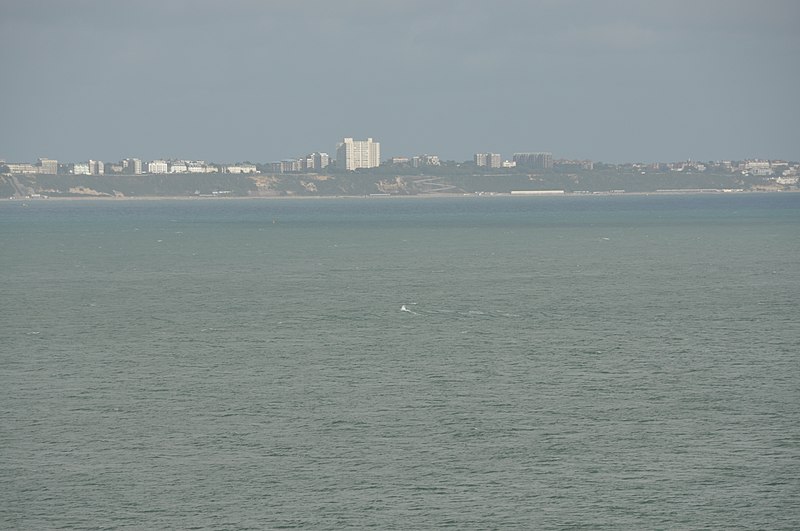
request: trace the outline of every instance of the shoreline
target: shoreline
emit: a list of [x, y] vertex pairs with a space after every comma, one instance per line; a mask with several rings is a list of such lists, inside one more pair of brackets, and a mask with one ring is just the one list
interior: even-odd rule
[[263, 200], [267, 201], [317, 200], [335, 199], [350, 200], [356, 199], [373, 200], [419, 199], [496, 198], [517, 198], [524, 199], [592, 197], [677, 196], [762, 194], [793, 194], [800, 193], [800, 189], [778, 190], [677, 190], [645, 192], [634, 192], [610, 191], [583, 193], [566, 192], [560, 193], [485, 193], [481, 192], [463, 193], [436, 193], [411, 195], [387, 194], [355, 195], [325, 195], [225, 196], [109, 196], [97, 195], [75, 196], [6, 197], [2, 202], [37, 201], [115, 201], [210, 201]]

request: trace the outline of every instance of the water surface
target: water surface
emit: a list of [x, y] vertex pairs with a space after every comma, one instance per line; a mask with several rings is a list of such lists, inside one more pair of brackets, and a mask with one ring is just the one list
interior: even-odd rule
[[0, 328], [0, 522], [4, 528], [436, 528], [797, 528], [800, 523], [798, 304], [800, 297], [800, 194], [693, 196], [417, 199], [0, 202], [0, 266], [4, 274]]

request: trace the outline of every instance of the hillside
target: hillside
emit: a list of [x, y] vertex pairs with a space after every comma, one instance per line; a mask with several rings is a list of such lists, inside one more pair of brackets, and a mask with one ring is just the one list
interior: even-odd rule
[[750, 191], [792, 189], [778, 184], [768, 177], [745, 176], [737, 173], [634, 172], [615, 169], [590, 170], [571, 173], [552, 171], [529, 173], [514, 171], [492, 173], [479, 173], [467, 171], [412, 173], [382, 169], [324, 174], [237, 175], [227, 174], [92, 175], [64, 175], [8, 174], [0, 175], [0, 197], [175, 197], [208, 196], [257, 197], [290, 196], [361, 196], [375, 194], [403, 195], [501, 193], [524, 190], [563, 190], [567, 192], [587, 193], [619, 191], [634, 192], [653, 192], [666, 190], [731, 189]]

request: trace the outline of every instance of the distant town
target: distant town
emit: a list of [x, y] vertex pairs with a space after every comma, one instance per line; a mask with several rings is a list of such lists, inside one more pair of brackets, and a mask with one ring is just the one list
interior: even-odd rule
[[735, 161], [691, 161], [610, 164], [594, 161], [557, 158], [545, 151], [518, 152], [505, 159], [500, 153], [478, 152], [468, 161], [445, 161], [435, 154], [422, 154], [381, 159], [381, 143], [371, 138], [363, 140], [344, 138], [336, 147], [335, 158], [325, 152], [312, 152], [303, 156], [265, 163], [250, 162], [218, 163], [201, 160], [128, 158], [118, 161], [93, 160], [65, 162], [43, 157], [34, 162], [15, 162], [0, 160], [0, 198], [94, 197], [209, 196], [265, 197], [274, 196], [346, 196], [448, 194], [560, 194], [645, 192], [656, 193], [767, 191], [796, 191], [800, 177], [800, 163], [794, 161], [750, 159]]

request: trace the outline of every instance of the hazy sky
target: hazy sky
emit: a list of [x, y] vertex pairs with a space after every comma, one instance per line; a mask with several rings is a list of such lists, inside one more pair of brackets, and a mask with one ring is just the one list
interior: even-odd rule
[[43, 155], [65, 161], [95, 159], [111, 161], [126, 157], [268, 162], [320, 150], [332, 153], [342, 136], [380, 140], [383, 157], [429, 153], [450, 160], [469, 160], [474, 152], [499, 152], [507, 159], [516, 151], [552, 151], [554, 156], [613, 162], [766, 158], [800, 160], [800, 2], [793, 0], [660, 0], [515, 0], [123, 0], [0, 0], [0, 159], [30, 162]]

